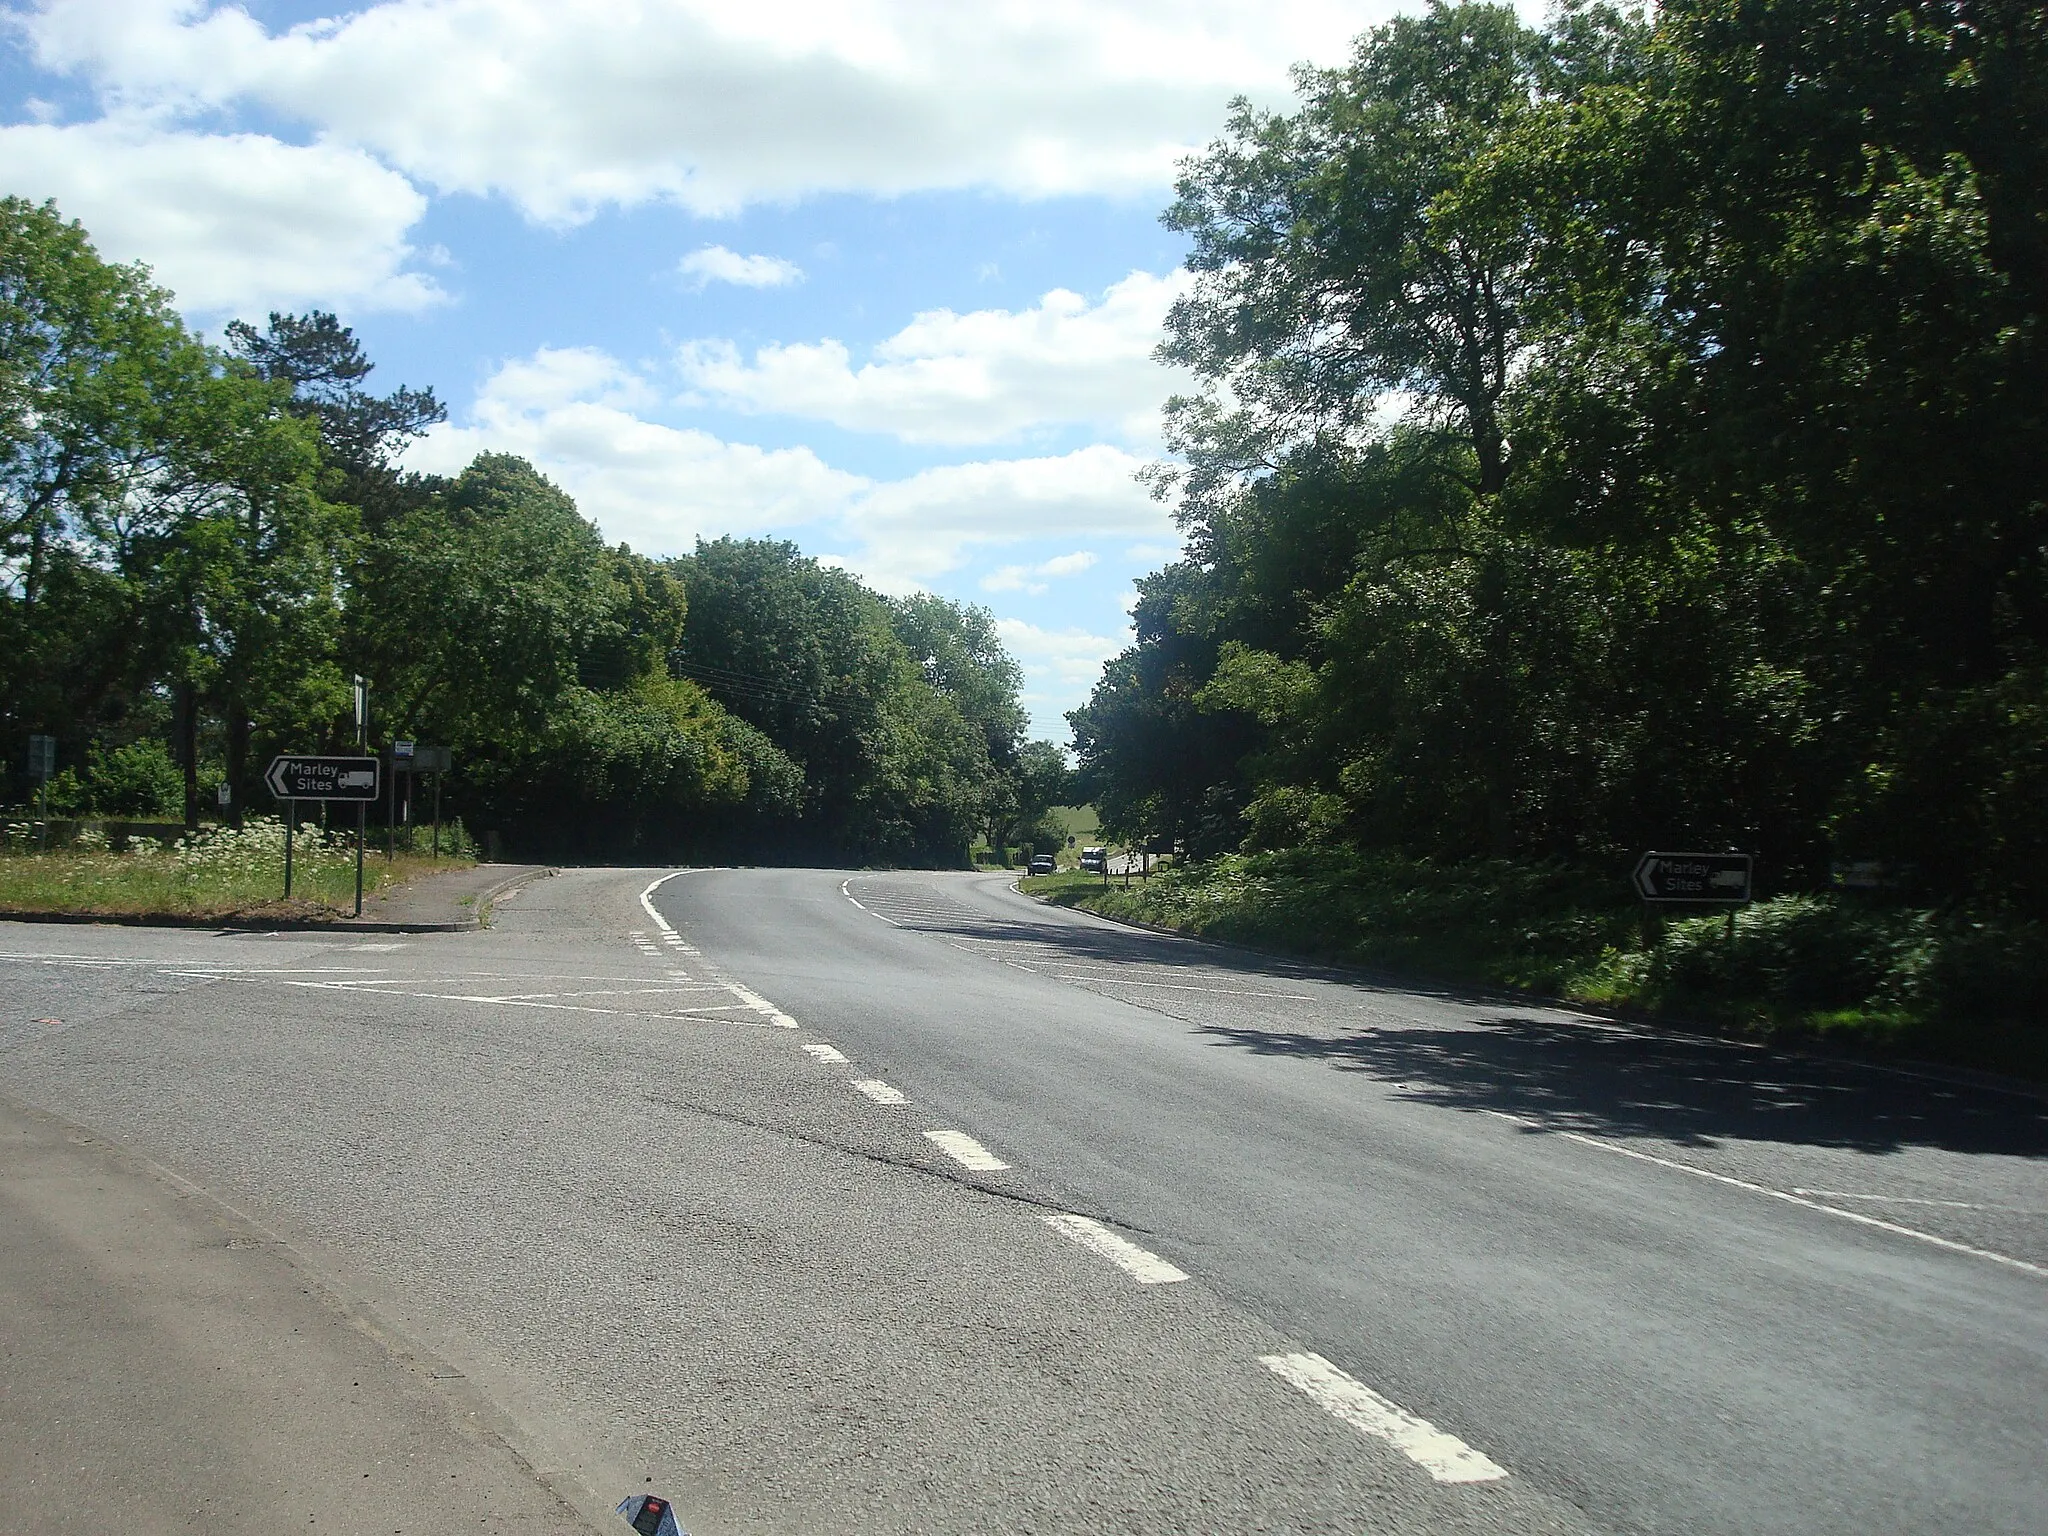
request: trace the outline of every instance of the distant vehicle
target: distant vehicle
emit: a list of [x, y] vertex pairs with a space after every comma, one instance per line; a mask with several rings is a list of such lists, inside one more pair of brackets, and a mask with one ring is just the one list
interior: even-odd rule
[[1088, 846], [1081, 849], [1079, 861], [1080, 867], [1085, 872], [1107, 874], [1108, 849], [1102, 846]]
[[1055, 861], [1053, 856], [1045, 854], [1033, 855], [1029, 862], [1028, 871], [1029, 876], [1050, 875], [1055, 872]]

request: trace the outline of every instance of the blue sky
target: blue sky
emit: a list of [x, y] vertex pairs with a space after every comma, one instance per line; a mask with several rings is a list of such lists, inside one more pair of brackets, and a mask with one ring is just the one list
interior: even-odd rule
[[1063, 711], [1083, 701], [1103, 659], [1124, 644], [1132, 580], [1176, 550], [1173, 520], [1131, 477], [1159, 453], [1158, 408], [1177, 382], [1149, 358], [1185, 247], [1158, 224], [1176, 159], [1215, 136], [1233, 95], [1284, 106], [1291, 62], [1333, 63], [1393, 6], [1320, 0], [950, 4], [935, 0], [395, 0], [353, 8], [170, 0], [54, 0], [9, 8], [0, 42], [0, 191], [56, 199], [114, 259], [148, 261], [200, 329], [275, 309], [334, 309], [365, 340], [381, 386], [432, 385], [452, 419], [412, 453], [419, 467], [452, 471], [485, 449], [524, 453], [573, 494], [609, 537], [661, 555], [725, 533], [781, 535], [895, 593], [919, 588], [990, 606], [1025, 670], [1036, 733], [1065, 742]]

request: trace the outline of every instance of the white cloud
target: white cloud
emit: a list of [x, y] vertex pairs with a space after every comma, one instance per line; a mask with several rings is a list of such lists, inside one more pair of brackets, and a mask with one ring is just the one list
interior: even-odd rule
[[[1043, 538], [1151, 538], [1170, 526], [1170, 519], [1133, 479], [1140, 460], [1114, 447], [1097, 445], [1059, 456], [981, 461], [930, 468], [896, 481], [876, 481], [830, 467], [808, 448], [763, 449], [648, 420], [636, 413], [656, 394], [646, 379], [598, 348], [546, 349], [501, 365], [483, 384], [464, 424], [439, 426], [407, 454], [409, 468], [454, 474], [482, 451], [512, 452], [527, 458], [571, 493], [608, 536], [655, 555], [686, 550], [700, 537], [809, 527], [857, 545], [842, 561], [888, 591], [905, 591], [963, 564], [970, 550]], [[1066, 575], [1084, 568], [1094, 556], [1079, 551], [1046, 563], [1046, 574]]]
[[1125, 557], [1130, 560], [1154, 565], [1179, 559], [1183, 553], [1183, 546], [1175, 542], [1157, 542], [1130, 545], [1125, 551]]
[[333, 144], [291, 145], [254, 133], [216, 134], [163, 130], [143, 121], [123, 118], [65, 126], [35, 123], [0, 126], [0, 163], [6, 166], [4, 191], [40, 200], [54, 197], [65, 216], [83, 222], [103, 256], [120, 261], [146, 260], [187, 312], [203, 315], [316, 305], [349, 309], [421, 309], [442, 297], [432, 280], [407, 267], [416, 256], [406, 233], [425, 211], [426, 199], [405, 178], [360, 151]]
[[888, 433], [906, 441], [948, 443], [996, 442], [1051, 424], [1088, 424], [1138, 443], [1151, 443], [1172, 378], [1153, 358], [1168, 306], [1188, 284], [1185, 272], [1160, 277], [1136, 271], [1107, 290], [1095, 304], [1068, 290], [1053, 290], [1028, 310], [926, 311], [873, 349], [872, 359], [855, 368], [847, 346], [837, 340], [762, 347], [747, 362], [729, 342], [694, 342], [681, 349], [678, 364], [697, 395], [737, 409], [820, 419], [854, 430]]
[[958, 568], [970, 549], [1044, 538], [1155, 535], [1171, 520], [1133, 478], [1142, 461], [1112, 446], [1095, 445], [1059, 456], [979, 461], [924, 470], [903, 480], [875, 485], [847, 510], [846, 527], [863, 541], [863, 551], [849, 562], [886, 590], [901, 590]]
[[1086, 692], [1106, 661], [1130, 644], [1131, 635], [1102, 636], [1076, 628], [1053, 631], [1016, 618], [998, 618], [995, 627], [1006, 648], [1018, 659], [1028, 678], [1055, 685], [1066, 697]]
[[666, 198], [708, 214], [820, 192], [893, 193], [977, 186], [1025, 196], [1083, 193], [1158, 195], [1179, 157], [1212, 138], [1233, 95], [1279, 105], [1290, 97], [1286, 67], [1302, 58], [1335, 61], [1356, 32], [1392, 11], [1390, 0], [1058, 0], [971, 7], [946, 0], [583, 0], [396, 0], [273, 33], [241, 8], [191, 0], [49, 0], [21, 23], [42, 66], [85, 75], [114, 103], [187, 116], [245, 104], [305, 125], [324, 140], [358, 145], [444, 192], [502, 193], [542, 221], [581, 219], [599, 207]]
[[607, 536], [652, 555], [686, 552], [699, 537], [749, 533], [828, 520], [841, 514], [866, 481], [827, 466], [806, 448], [768, 450], [643, 420], [630, 407], [650, 394], [642, 380], [604, 353], [591, 349], [546, 350], [505, 365], [486, 382], [471, 409], [469, 425], [437, 427], [407, 454], [407, 466], [452, 475], [482, 452], [512, 452], [528, 459], [570, 493]]
[[701, 290], [714, 281], [745, 287], [762, 288], [784, 286], [801, 281], [804, 274], [798, 266], [782, 258], [756, 254], [739, 254], [719, 244], [702, 248], [680, 259], [678, 270], [692, 288]]
[[1050, 559], [1037, 565], [1017, 564], [1003, 566], [982, 579], [979, 585], [985, 591], [1021, 591], [1032, 595], [1042, 594], [1049, 590], [1048, 583], [1031, 579], [1043, 576], [1057, 577], [1077, 574], [1092, 567], [1097, 561], [1096, 555], [1089, 551], [1080, 551]]

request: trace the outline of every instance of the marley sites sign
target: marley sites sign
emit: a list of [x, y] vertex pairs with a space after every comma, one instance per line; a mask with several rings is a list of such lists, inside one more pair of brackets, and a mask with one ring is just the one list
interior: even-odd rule
[[1645, 902], [1695, 903], [1741, 905], [1751, 901], [1753, 856], [1741, 853], [1687, 853], [1651, 851], [1642, 855], [1631, 876], [1636, 893]]
[[374, 802], [380, 795], [380, 763], [376, 757], [280, 755], [273, 759], [265, 775], [265, 783], [279, 800]]

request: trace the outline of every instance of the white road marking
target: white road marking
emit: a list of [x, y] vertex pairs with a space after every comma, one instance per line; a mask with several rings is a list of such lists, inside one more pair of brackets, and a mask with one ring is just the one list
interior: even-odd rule
[[850, 881], [842, 883], [841, 890], [843, 896], [859, 909], [893, 926], [900, 926], [890, 918], [864, 904], [857, 898], [853, 896], [850, 890]]
[[1120, 1236], [1099, 1222], [1078, 1214], [1063, 1212], [1042, 1212], [1042, 1219], [1084, 1247], [1109, 1260], [1142, 1284], [1168, 1284], [1188, 1280], [1187, 1274], [1169, 1262]]
[[1892, 1203], [1902, 1203], [1946, 1208], [2033, 1216], [2048, 1215], [2048, 1211], [1959, 1201], [1813, 1189], [1793, 1186], [1792, 1193], [1801, 1196]]
[[1317, 1353], [1260, 1356], [1261, 1363], [1306, 1394], [1329, 1413], [1363, 1433], [1388, 1442], [1443, 1483], [1473, 1483], [1506, 1478], [1506, 1470], [1453, 1435], [1413, 1415], [1344, 1372]]
[[675, 931], [672, 926], [658, 911], [653, 904], [651, 899], [653, 892], [666, 882], [688, 871], [679, 869], [657, 878], [648, 884], [639, 895], [640, 903], [656, 926], [664, 933], [671, 933]]
[[761, 1014], [777, 1027], [795, 1029], [800, 1027], [796, 1021], [760, 995], [737, 983], [724, 983], [726, 990], [739, 999], [744, 1005]]
[[976, 1171], [995, 1171], [1007, 1169], [1010, 1165], [997, 1158], [973, 1138], [961, 1132], [950, 1130], [932, 1130], [924, 1132], [924, 1136], [964, 1167]]
[[1687, 1174], [1924, 1243], [1952, 1252], [1989, 1261], [2047, 1279], [2048, 1269], [2011, 1256], [1965, 1244], [1857, 1212], [1651, 1154], [1572, 1131], [1553, 1128], [1536, 1121], [1498, 1111], [1484, 1110], [1490, 1116], [1542, 1131], [1585, 1146]]
[[881, 1079], [852, 1080], [853, 1087], [874, 1102], [885, 1105], [901, 1105], [906, 1103], [905, 1095]]
[[821, 1064], [845, 1064], [849, 1058], [828, 1043], [821, 1042], [800, 1042], [800, 1049], [810, 1055]]

